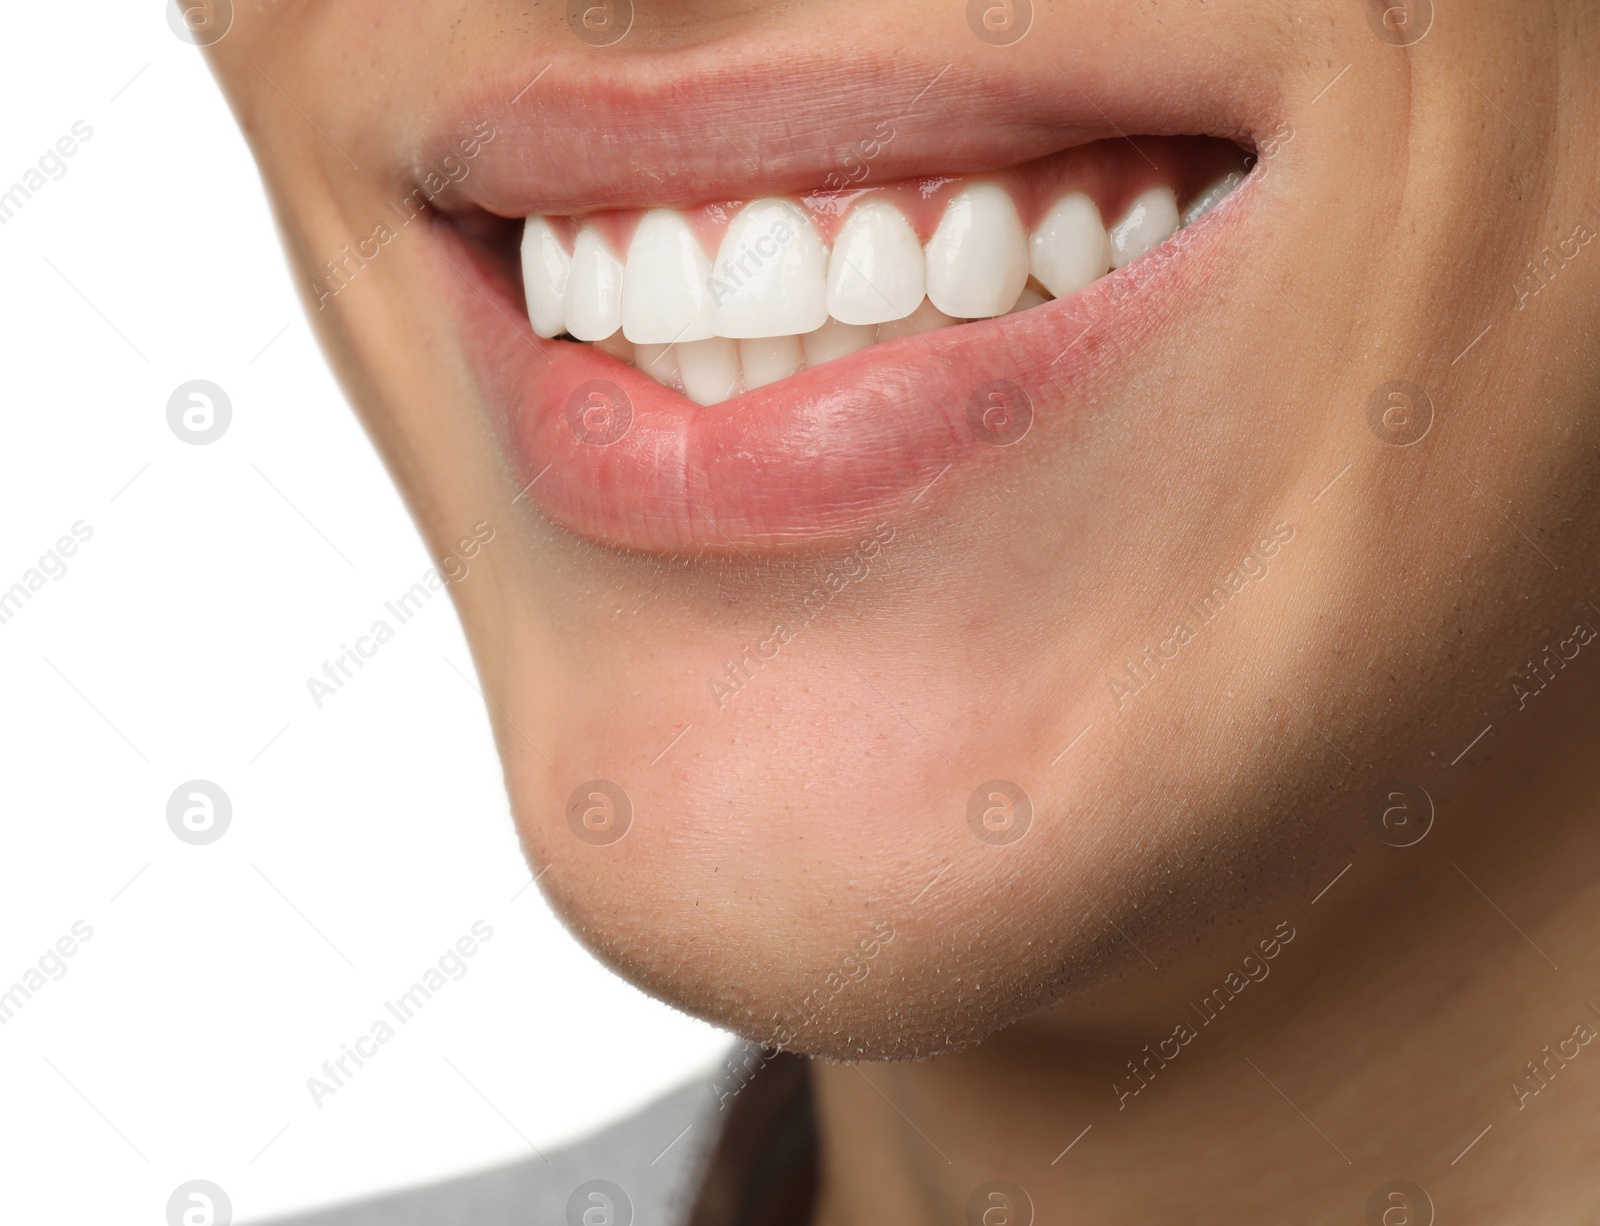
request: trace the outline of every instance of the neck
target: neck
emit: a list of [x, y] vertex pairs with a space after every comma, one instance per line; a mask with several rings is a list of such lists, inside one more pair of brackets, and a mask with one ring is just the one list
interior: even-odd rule
[[1430, 837], [1413, 848], [1358, 854], [1348, 872], [1313, 904], [1308, 896], [1281, 907], [1293, 939], [1277, 942], [1276, 916], [1239, 931], [1238, 947], [1194, 966], [1177, 944], [1141, 972], [1155, 1007], [1122, 1010], [1121, 1020], [1063, 1021], [1063, 1006], [961, 1053], [916, 1063], [814, 1066], [824, 1159], [818, 1226], [892, 1226], [963, 1220], [1028, 1226], [1029, 1217], [994, 1200], [967, 1210], [975, 1191], [999, 1179], [1024, 1188], [1038, 1220], [1169, 1221], [1205, 1224], [1281, 1220], [1288, 1205], [1298, 1220], [1430, 1223], [1392, 1182], [1417, 1184], [1451, 1223], [1588, 1222], [1600, 1207], [1592, 1160], [1600, 1130], [1591, 1102], [1600, 1084], [1600, 892], [1592, 883], [1600, 845], [1593, 779], [1573, 773], [1538, 796], [1446, 797]]

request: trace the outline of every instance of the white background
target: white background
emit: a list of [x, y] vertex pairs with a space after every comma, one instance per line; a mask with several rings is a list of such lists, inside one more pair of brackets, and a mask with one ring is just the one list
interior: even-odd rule
[[[95, 934], [0, 1030], [0, 1148], [6, 1222], [161, 1224], [170, 1191], [192, 1178], [220, 1184], [240, 1221], [527, 1155], [610, 1119], [718, 1059], [728, 1037], [644, 997], [590, 960], [550, 915], [520, 856], [472, 667], [452, 607], [441, 594], [319, 711], [305, 682], [425, 572], [431, 560], [318, 351], [294, 294], [254, 166], [199, 52], [171, 34], [159, 0], [7, 6], [0, 38], [0, 191], [82, 119], [94, 134], [0, 229], [0, 330], [5, 410], [0, 445], [0, 590], [11, 586], [80, 519], [94, 536], [0, 631], [0, 752], [6, 784], [0, 830], [0, 991], [81, 919]], [[453, 982], [332, 1097], [315, 1106], [305, 1083], [479, 919], [495, 933]], [[217, 782], [233, 801], [232, 826], [211, 846], [185, 845], [166, 826], [168, 795], [195, 777]], [[198, 377], [222, 386], [234, 409], [228, 433], [207, 447], [180, 442], [165, 420], [169, 394]]]

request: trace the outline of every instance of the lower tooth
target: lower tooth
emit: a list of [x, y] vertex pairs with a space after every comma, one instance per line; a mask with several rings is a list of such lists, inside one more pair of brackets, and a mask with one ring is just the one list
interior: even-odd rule
[[740, 361], [738, 341], [721, 337], [712, 337], [701, 341], [681, 342], [676, 345], [679, 370], [687, 397], [702, 406], [714, 405], [727, 399], [733, 394], [740, 375]]
[[1143, 192], [1135, 199], [1122, 219], [1109, 230], [1112, 269], [1119, 268], [1145, 254], [1175, 232], [1179, 225], [1179, 217], [1174, 193], [1169, 187], [1156, 187]]
[[1182, 224], [1187, 225], [1197, 220], [1213, 209], [1235, 189], [1244, 179], [1242, 172], [1234, 171], [1227, 174], [1210, 185], [1186, 207], [1182, 216]]
[[800, 369], [803, 359], [801, 337], [792, 336], [740, 340], [739, 351], [746, 387], [752, 389], [767, 385], [794, 374]]
[[663, 386], [674, 386], [679, 374], [678, 361], [675, 345], [638, 344], [634, 348], [634, 360], [636, 367]]
[[1045, 296], [1030, 288], [1025, 287], [1016, 302], [1008, 313], [1016, 313], [1028, 310], [1043, 304], [1049, 300]]
[[960, 321], [955, 318], [945, 314], [933, 305], [931, 301], [925, 299], [910, 316], [878, 325], [877, 338], [880, 342], [923, 333], [952, 325]]
[[874, 343], [878, 329], [872, 325], [850, 325], [831, 318], [823, 327], [803, 336], [802, 341], [806, 362], [812, 367], [859, 351]]
[[594, 343], [595, 347], [620, 361], [630, 364], [634, 363], [635, 353], [635, 346], [627, 340], [620, 330], [605, 339]]

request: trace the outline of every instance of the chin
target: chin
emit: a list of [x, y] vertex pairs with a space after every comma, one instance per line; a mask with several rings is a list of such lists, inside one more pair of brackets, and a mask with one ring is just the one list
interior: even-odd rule
[[[617, 973], [681, 1009], [768, 1046], [846, 1060], [922, 1058], [960, 1049], [1020, 1021], [1083, 1033], [1164, 1025], [1186, 969], [1305, 912], [1306, 874], [1358, 831], [1349, 765], [1310, 728], [1290, 726], [1280, 703], [1243, 685], [1237, 656], [1259, 633], [1253, 616], [1204, 625], [1167, 663], [1148, 662], [1144, 686], [1118, 709], [1102, 667], [1088, 670], [1071, 642], [1016, 644], [1023, 656], [935, 623], [910, 633], [895, 591], [918, 586], [929, 549], [948, 549], [950, 536], [933, 530], [924, 540], [897, 534], [858, 576], [861, 616], [794, 626], [787, 642], [767, 642], [773, 614], [740, 610], [724, 562], [697, 562], [716, 604], [645, 640], [621, 626], [617, 641], [591, 640], [597, 664], [558, 686], [548, 674], [521, 678], [497, 700], [517, 727], [559, 729], [537, 755], [513, 732], [501, 731], [519, 833], [542, 890], [578, 938]], [[958, 619], [991, 577], [966, 559], [971, 592], [952, 586], [944, 616]], [[1084, 617], [1086, 635], [1115, 637], [1122, 618], [1112, 604]], [[1264, 585], [1258, 614], [1290, 614]], [[1302, 765], [1291, 785], [1274, 768], [1286, 754]], [[609, 554], [588, 559], [600, 572], [635, 561]], [[1292, 540], [1275, 560], [1288, 593]], [[1241, 753], [1239, 727], [1270, 730]]]

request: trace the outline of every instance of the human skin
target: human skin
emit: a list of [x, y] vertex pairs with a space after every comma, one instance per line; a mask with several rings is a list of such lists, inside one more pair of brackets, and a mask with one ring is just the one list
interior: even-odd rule
[[[1584, 3], [1452, 4], [1409, 46], [1379, 37], [1364, 7], [1342, 1], [1043, 4], [1020, 43], [985, 45], [955, 3], [640, 4], [627, 38], [601, 49], [573, 37], [563, 5], [287, 0], [240, 9], [211, 59], [258, 159], [325, 347], [437, 557], [486, 520], [497, 534], [453, 591], [492, 712], [520, 836], [551, 903], [597, 956], [648, 991], [736, 1032], [814, 1055], [825, 1156], [820, 1224], [956, 1222], [988, 1179], [1023, 1185], [1042, 1220], [1354, 1222], [1385, 1180], [1414, 1179], [1449, 1222], [1579, 1222], [1598, 1209], [1587, 1044], [1533, 1096], [1510, 1087], [1599, 1003], [1594, 756], [1599, 651], [1575, 627], [1600, 627], [1596, 325], [1600, 278], [1598, 162], [1600, 15]], [[857, 78], [891, 78], [908, 99], [947, 64], [949, 92], [903, 116], [885, 175], [987, 171], [1016, 134], [984, 99], [1021, 80], [1075, 144], [1093, 113], [1127, 135], [1210, 134], [1256, 151], [1257, 169], [1180, 260], [1088, 289], [1112, 306], [1051, 304], [1031, 324], [1083, 348], [1059, 370], [1018, 368], [1037, 415], [1022, 443], [960, 461], [924, 495], [886, 496], [851, 536], [825, 513], [807, 530], [651, 549], [576, 532], [532, 497], [476, 334], [483, 312], [450, 229], [482, 221], [473, 193], [566, 124], [586, 92], [633, 122], [626, 157], [598, 152], [567, 212], [801, 190], [882, 116], [836, 102]], [[320, 305], [319, 270], [414, 186], [438, 147], [484, 118], [496, 132], [462, 182]], [[848, 564], [855, 579], [722, 706], [706, 684], [830, 572]], [[1130, 694], [1109, 684], [1275, 530], [1277, 545], [1225, 607]], [[1035, 813], [1025, 838], [1001, 847], [973, 836], [967, 798], [995, 778], [1024, 788]], [[601, 847], [574, 838], [566, 806], [577, 785], [616, 782], [634, 810], [625, 838]], [[1195, 1010], [1249, 955], [1271, 969], [1214, 1022]], [[1397, 793], [1435, 819], [1421, 843], [1387, 846], [1382, 817]], [[681, 152], [655, 130], [748, 151], [677, 180]], [[1127, 1066], [1183, 1021], [1196, 1033], [1136, 1081]], [[1395, 380], [1423, 389], [1432, 413], [1410, 398], [1374, 426]], [[881, 522], [886, 541], [863, 569], [847, 550]]]

